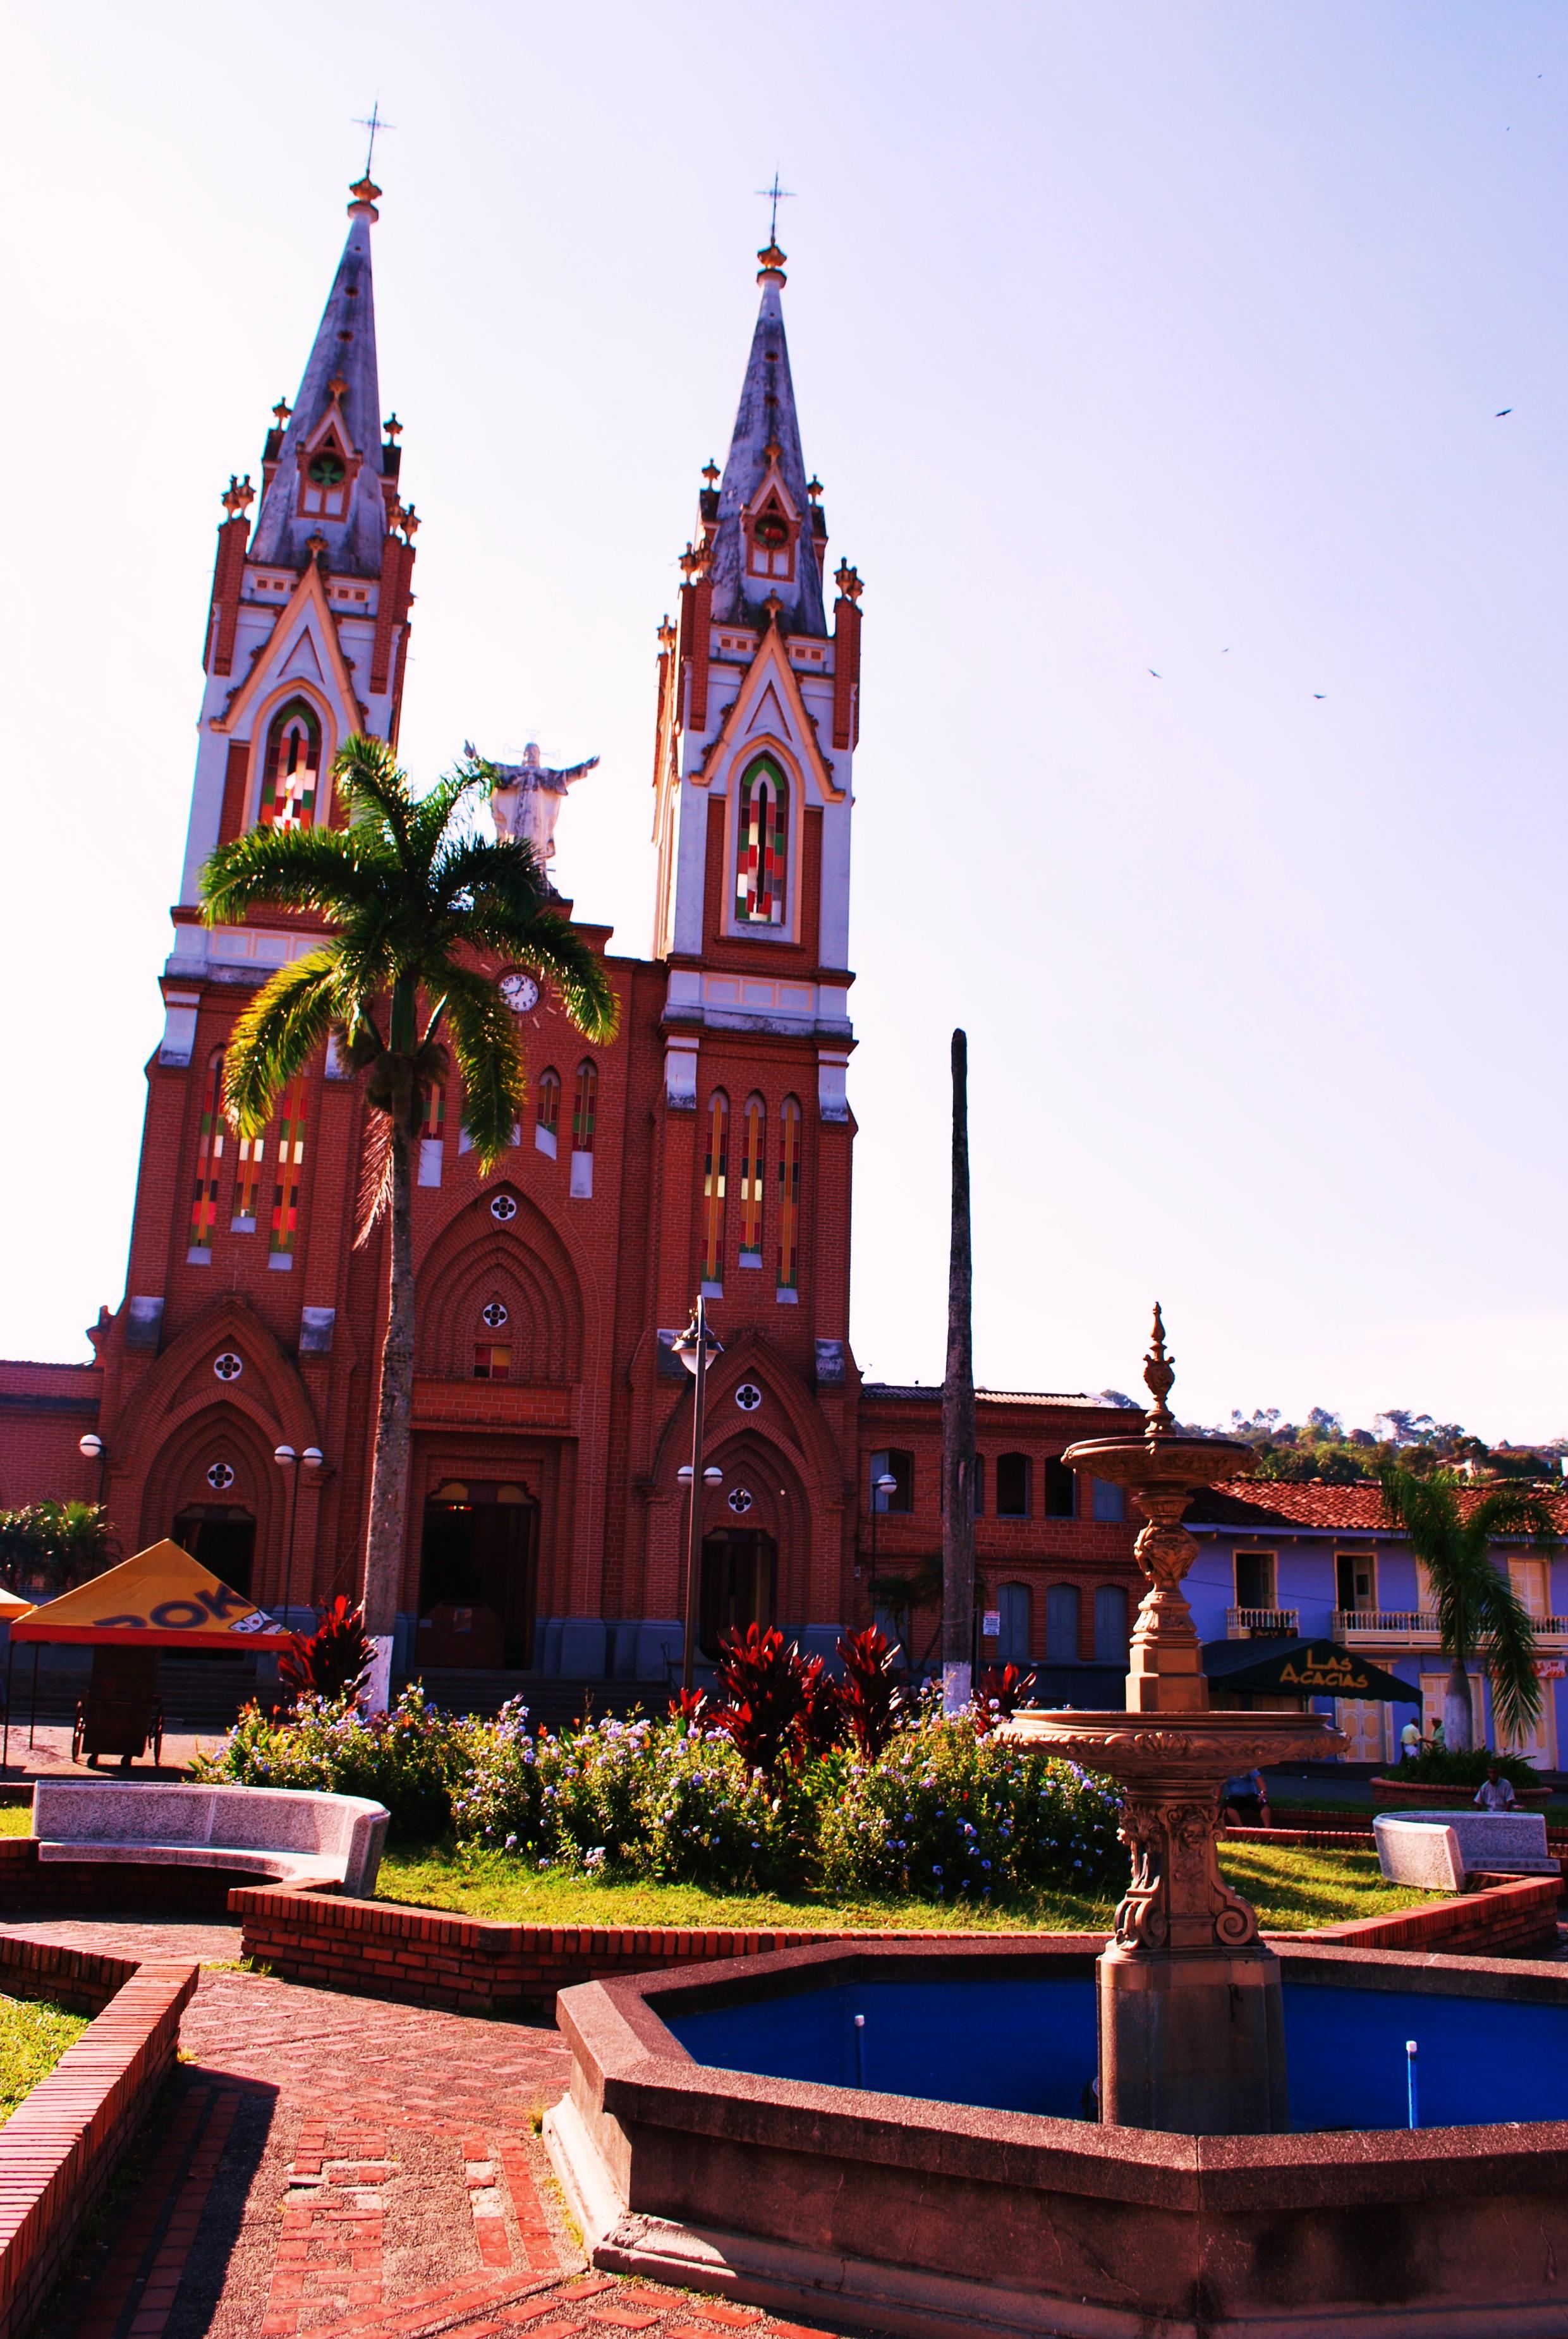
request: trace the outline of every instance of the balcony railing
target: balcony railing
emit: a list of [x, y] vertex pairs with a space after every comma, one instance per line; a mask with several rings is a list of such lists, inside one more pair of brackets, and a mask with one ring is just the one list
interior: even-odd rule
[[[1396, 1640], [1418, 1646], [1437, 1647], [1440, 1637], [1436, 1614], [1427, 1611], [1386, 1611], [1370, 1609], [1335, 1612], [1332, 1621], [1333, 1638], [1348, 1645], [1356, 1642]], [[1568, 1618], [1550, 1615], [1532, 1617], [1537, 1643], [1560, 1643], [1568, 1641]]]
[[1233, 1608], [1227, 1611], [1228, 1638], [1232, 1640], [1254, 1637], [1278, 1638], [1295, 1638], [1299, 1636], [1299, 1611], [1293, 1609]]

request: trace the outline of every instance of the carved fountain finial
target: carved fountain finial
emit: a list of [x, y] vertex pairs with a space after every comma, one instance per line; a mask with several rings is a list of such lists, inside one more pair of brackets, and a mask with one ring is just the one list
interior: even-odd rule
[[1174, 1360], [1167, 1357], [1160, 1302], [1154, 1303], [1150, 1353], [1144, 1359], [1144, 1381], [1155, 1400], [1146, 1416], [1146, 1433], [1150, 1436], [1161, 1436], [1177, 1426], [1166, 1402], [1175, 1379]]

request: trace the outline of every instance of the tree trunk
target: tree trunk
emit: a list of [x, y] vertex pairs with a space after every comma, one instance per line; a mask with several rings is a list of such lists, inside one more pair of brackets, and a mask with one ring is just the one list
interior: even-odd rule
[[1474, 1714], [1465, 1657], [1461, 1653], [1454, 1656], [1445, 1691], [1444, 1708], [1445, 1742], [1447, 1748], [1456, 1752], [1470, 1752], [1474, 1744]]
[[967, 1110], [967, 1041], [962, 1030], [954, 1031], [952, 1043], [952, 1110], [951, 1236], [947, 1349], [942, 1396], [943, 1558], [942, 1647], [943, 1712], [951, 1717], [967, 1709], [971, 1694], [974, 1639], [974, 1568], [973, 1475], [975, 1446], [975, 1402], [972, 1367], [971, 1311], [972, 1279]]
[[410, 1461], [415, 1307], [411, 1249], [411, 1140], [404, 1111], [393, 1114], [388, 1253], [389, 1301], [386, 1330], [382, 1346], [380, 1393], [364, 1567], [364, 1629], [375, 1646], [367, 1702], [370, 1712], [385, 1711], [390, 1702], [392, 1641], [406, 1545], [408, 1488]]

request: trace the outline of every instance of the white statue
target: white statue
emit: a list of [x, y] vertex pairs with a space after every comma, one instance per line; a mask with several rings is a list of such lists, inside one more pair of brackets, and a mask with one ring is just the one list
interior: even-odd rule
[[[541, 871], [547, 869], [556, 852], [553, 830], [568, 787], [598, 765], [597, 755], [571, 767], [555, 768], [542, 765], [538, 745], [528, 743], [519, 765], [498, 765], [489, 799], [489, 810], [498, 838], [521, 840], [530, 845]], [[470, 759], [476, 755], [471, 742], [464, 749]]]

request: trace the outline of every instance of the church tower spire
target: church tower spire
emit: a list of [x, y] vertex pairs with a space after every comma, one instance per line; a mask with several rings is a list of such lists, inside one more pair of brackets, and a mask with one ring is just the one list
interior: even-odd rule
[[758, 254], [761, 300], [727, 459], [720, 483], [711, 543], [714, 616], [733, 622], [761, 614], [771, 594], [775, 596], [789, 628], [825, 637], [821, 566], [827, 529], [807, 482], [782, 309], [785, 255], [772, 240]]
[[350, 188], [348, 234], [292, 408], [281, 400], [262, 449], [261, 501], [251, 536], [252, 483], [232, 479], [223, 503], [205, 646], [206, 683], [177, 926], [176, 964], [182, 974], [209, 950], [209, 939], [194, 919], [202, 868], [215, 846], [255, 825], [319, 825], [341, 820], [330, 774], [336, 751], [356, 731], [396, 741], [406, 660], [417, 515], [400, 500], [401, 426], [394, 414], [380, 421], [370, 242], [380, 190], [367, 174]]

